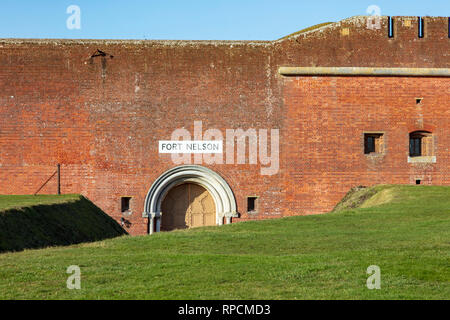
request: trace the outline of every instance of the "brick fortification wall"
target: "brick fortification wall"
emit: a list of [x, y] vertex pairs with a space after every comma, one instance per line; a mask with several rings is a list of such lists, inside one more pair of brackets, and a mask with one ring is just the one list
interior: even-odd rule
[[[353, 186], [383, 183], [413, 184], [418, 178], [427, 184], [450, 185], [449, 165], [450, 89], [449, 77], [283, 76], [278, 73], [279, 67], [381, 67], [450, 68], [448, 18], [424, 18], [424, 38], [418, 38], [417, 17], [394, 17], [394, 37], [388, 38], [387, 17], [381, 18], [381, 29], [367, 29], [365, 17], [356, 17], [274, 41], [132, 41], [84, 40], [0, 40], [0, 194], [32, 194], [55, 172], [57, 163], [61, 163], [62, 193], [82, 193], [118, 221], [121, 217], [120, 196], [131, 196], [131, 215], [126, 217], [130, 224], [128, 231], [133, 234], [147, 233], [147, 219], [142, 218], [145, 195], [157, 177], [174, 166], [169, 154], [158, 154], [158, 140], [169, 140], [174, 129], [184, 128], [194, 133], [194, 121], [202, 121], [203, 131], [214, 127], [225, 133], [226, 129], [280, 129], [280, 171], [274, 175], [260, 175], [260, 164], [201, 164], [221, 174], [233, 190], [241, 217], [237, 221], [326, 212]], [[433, 134], [436, 163], [408, 163], [409, 132], [425, 129]], [[384, 132], [384, 153], [376, 155], [364, 155], [364, 132]], [[258, 213], [250, 216], [246, 213], [246, 196], [258, 196]], [[56, 179], [52, 179], [39, 193], [56, 193]], [[420, 104], [415, 103], [418, 97], [423, 99]]]

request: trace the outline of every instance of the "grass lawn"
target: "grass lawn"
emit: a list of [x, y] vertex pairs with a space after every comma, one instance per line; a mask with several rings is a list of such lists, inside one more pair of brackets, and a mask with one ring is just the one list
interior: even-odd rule
[[[342, 205], [338, 211], [322, 215], [301, 216], [272, 220], [239, 223], [217, 227], [210, 227], [135, 237], [125, 236], [93, 243], [0, 254], [0, 298], [5, 299], [450, 299], [450, 187], [428, 186], [377, 186], [372, 194], [361, 203], [352, 198], [350, 207], [359, 206], [349, 210]], [[81, 269], [81, 290], [66, 289], [66, 268], [71, 265], [78, 265]], [[372, 264], [381, 268], [381, 290], [370, 290], [366, 288], [367, 269]]]
[[67, 194], [65, 195], [35, 195], [0, 195], [0, 211], [2, 211], [10, 209], [27, 207], [35, 205], [44, 205], [53, 204], [64, 203], [72, 201], [77, 201], [81, 196], [74, 194]]
[[113, 238], [126, 233], [118, 223], [82, 195], [41, 195], [37, 196], [29, 195], [0, 195], [0, 253], [10, 251], [20, 251], [24, 249], [39, 248], [67, 245], [102, 240], [108, 238]]

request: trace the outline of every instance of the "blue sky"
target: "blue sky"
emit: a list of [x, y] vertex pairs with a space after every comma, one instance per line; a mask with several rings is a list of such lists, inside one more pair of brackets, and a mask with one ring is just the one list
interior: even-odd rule
[[[366, 9], [372, 4], [380, 7], [382, 15], [443, 16], [450, 16], [450, 0], [368, 0], [306, 0], [157, 0], [28, 0], [0, 0], [0, 38], [62, 38], [121, 39], [184, 39], [201, 40], [205, 39], [226, 40], [273, 40], [312, 25], [324, 22], [333, 21], [356, 15], [366, 15]], [[81, 29], [67, 29], [66, 22], [70, 15], [65, 12], [70, 5], [77, 5], [81, 10]]]

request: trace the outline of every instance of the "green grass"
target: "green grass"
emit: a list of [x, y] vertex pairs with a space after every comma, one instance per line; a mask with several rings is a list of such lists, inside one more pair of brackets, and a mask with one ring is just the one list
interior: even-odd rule
[[298, 31], [285, 36], [277, 40], [281, 40], [286, 39], [299, 34], [314, 30], [322, 27], [334, 23], [332, 22], [324, 22], [326, 23], [322, 23], [308, 27], [304, 29]]
[[79, 200], [80, 196], [75, 194], [67, 194], [65, 195], [35, 195], [0, 195], [0, 212], [10, 209], [19, 208], [29, 207], [35, 205], [44, 205], [71, 202]]
[[[376, 186], [374, 197], [387, 189], [390, 197], [380, 196], [376, 200], [365, 199], [362, 204], [372, 201], [372, 206], [312, 216], [301, 216], [279, 219], [240, 223], [218, 227], [211, 227], [134, 237], [126, 236], [93, 243], [4, 254], [0, 254], [0, 298], [5, 299], [450, 299], [450, 187], [402, 186]], [[66, 285], [66, 268], [72, 264], [81, 267], [81, 290], [67, 290]], [[367, 269], [371, 264], [381, 267], [381, 290], [370, 290], [366, 288]]]
[[122, 235], [127, 233], [115, 221], [87, 199], [79, 195], [41, 195], [37, 196], [15, 195], [0, 195], [0, 252], [7, 251], [17, 251], [29, 248], [38, 248], [61, 245], [66, 245], [84, 242], [101, 240]]

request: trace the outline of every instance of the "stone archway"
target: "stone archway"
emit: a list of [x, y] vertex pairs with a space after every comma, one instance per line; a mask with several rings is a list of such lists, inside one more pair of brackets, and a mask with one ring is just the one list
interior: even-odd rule
[[161, 221], [164, 217], [164, 212], [162, 212], [162, 203], [169, 191], [175, 187], [187, 183], [192, 183], [200, 186], [207, 190], [214, 200], [216, 216], [215, 219], [217, 225], [221, 225], [226, 217], [226, 223], [231, 223], [231, 217], [239, 217], [236, 208], [236, 203], [234, 195], [231, 189], [224, 179], [214, 171], [199, 165], [183, 165], [168, 170], [155, 180], [148, 193], [145, 200], [143, 217], [149, 218], [149, 234], [152, 234], [154, 229], [159, 233], [161, 226]]

